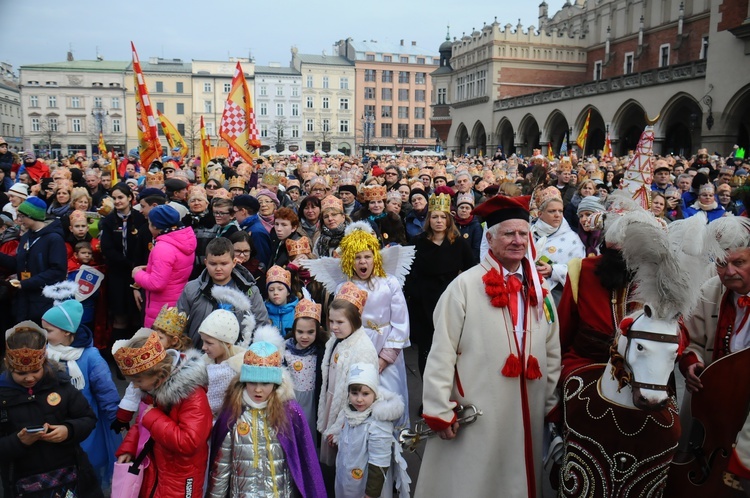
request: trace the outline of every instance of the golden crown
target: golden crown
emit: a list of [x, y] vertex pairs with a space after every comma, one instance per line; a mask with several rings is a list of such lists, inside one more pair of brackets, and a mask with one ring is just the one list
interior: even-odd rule
[[159, 172], [147, 173], [146, 182], [146, 188], [160, 188], [164, 186], [164, 175], [160, 170]]
[[280, 182], [279, 175], [272, 171], [267, 171], [263, 176], [261, 182], [263, 185], [270, 186], [278, 186]]
[[303, 318], [311, 318], [316, 320], [320, 323], [322, 310], [322, 305], [314, 302], [310, 300], [302, 298], [304, 299], [300, 300], [295, 308], [295, 312], [294, 319]]
[[245, 179], [240, 176], [235, 176], [230, 179], [229, 184], [229, 188], [230, 190], [234, 188], [239, 188], [243, 190], [245, 189]]
[[336, 294], [335, 299], [341, 299], [349, 302], [355, 305], [361, 314], [366, 304], [368, 293], [361, 289], [351, 282], [346, 282], [340, 289], [338, 293]]
[[161, 331], [170, 336], [177, 337], [183, 334], [188, 321], [188, 317], [186, 313], [179, 311], [177, 307], [169, 307], [168, 305], [164, 305], [157, 316], [152, 325], [152, 329]]
[[438, 195], [431, 195], [429, 199], [428, 206], [428, 212], [439, 211], [447, 213], [450, 213], [451, 207], [451, 197], [447, 194], [440, 194]]
[[13, 372], [25, 373], [26, 372], [36, 372], [43, 366], [46, 355], [46, 349], [19, 348], [15, 349], [8, 348], [6, 355], [8, 362], [9, 369]]
[[[246, 351], [243, 358], [243, 362], [245, 365], [249, 365], [261, 367], [280, 367], [281, 365], [282, 357], [280, 351], [274, 347], [275, 351], [267, 355], [263, 356], [250, 349]], [[261, 348], [264, 352], [272, 348]], [[273, 346], [269, 343], [261, 343], [265, 345]]]
[[327, 208], [328, 209], [335, 209], [342, 212], [344, 211], [343, 203], [341, 199], [333, 195], [327, 195], [321, 202], [321, 212], [325, 212]]
[[133, 376], [148, 370], [156, 365], [166, 357], [166, 351], [160, 341], [157, 333], [153, 332], [142, 346], [138, 348], [133, 348], [125, 346], [117, 350], [113, 355], [123, 375], [128, 376]]
[[310, 241], [308, 237], [303, 236], [297, 240], [287, 239], [285, 240], [288, 256], [291, 258], [298, 255], [303, 254], [308, 254], [312, 253]]
[[224, 188], [220, 188], [216, 190], [215, 189], [212, 199], [218, 199], [220, 198], [232, 200], [232, 195]]
[[270, 285], [272, 283], [277, 282], [285, 284], [287, 287], [291, 287], [291, 273], [278, 265], [274, 265], [267, 270], [266, 277], [266, 285]]
[[364, 202], [374, 201], [381, 200], [385, 201], [386, 197], [386, 186], [374, 185], [372, 186], [365, 186], [362, 191]]

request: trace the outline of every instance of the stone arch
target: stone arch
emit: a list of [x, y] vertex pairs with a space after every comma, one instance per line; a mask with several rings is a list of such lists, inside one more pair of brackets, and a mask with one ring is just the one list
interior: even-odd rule
[[614, 153], [617, 157], [627, 155], [628, 150], [634, 150], [643, 131], [646, 125], [646, 117], [644, 108], [637, 100], [629, 99], [620, 106], [613, 117], [610, 133]]
[[520, 150], [516, 150], [523, 155], [530, 156], [534, 148], [539, 148], [540, 140], [540, 129], [536, 119], [533, 115], [529, 113], [524, 116], [519, 124], [516, 142], [519, 146]]
[[512, 155], [515, 151], [515, 132], [512, 124], [508, 118], [503, 117], [498, 124], [496, 128], [495, 134], [497, 138], [497, 142], [499, 146], [502, 146], [503, 152], [507, 155]]
[[467, 129], [464, 123], [460, 123], [456, 130], [455, 141], [456, 153], [460, 155], [466, 153], [467, 147], [469, 143], [470, 137]]
[[558, 109], [554, 109], [549, 115], [545, 123], [544, 128], [543, 136], [545, 139], [545, 145], [549, 146], [551, 142], [553, 154], [558, 155], [564, 140], [566, 140], [566, 136], [569, 132], [569, 123], [563, 112]]
[[666, 102], [661, 111], [659, 119], [655, 125], [655, 143], [654, 152], [664, 155], [671, 153], [688, 156], [696, 152], [697, 148], [695, 145], [699, 143], [701, 134], [702, 110], [697, 100], [690, 94], [683, 92], [679, 92]]
[[487, 147], [487, 134], [484, 125], [481, 120], [477, 120], [472, 130], [471, 137], [471, 145], [473, 150], [469, 151], [472, 155], [477, 155], [481, 152], [483, 155], [487, 155], [486, 145]]
[[[746, 150], [750, 150], [750, 83], [738, 91], [729, 101], [721, 117], [721, 125], [725, 131], [734, 141], [738, 145]], [[730, 147], [735, 144], [729, 144]]]
[[585, 149], [582, 155], [598, 154], [604, 147], [606, 132], [606, 126], [603, 118], [598, 108], [592, 105], [587, 105], [580, 112], [575, 122], [574, 134], [571, 138], [571, 142], [575, 142], [580, 132], [584, 127], [589, 111], [591, 112], [589, 123], [588, 135], [585, 144]]

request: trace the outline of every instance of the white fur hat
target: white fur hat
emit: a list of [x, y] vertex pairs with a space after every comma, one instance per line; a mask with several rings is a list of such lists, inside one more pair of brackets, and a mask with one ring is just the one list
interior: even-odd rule
[[354, 384], [360, 384], [369, 387], [375, 394], [377, 396], [379, 388], [379, 375], [375, 366], [369, 363], [356, 363], [350, 366], [348, 375], [347, 386]]
[[234, 345], [238, 339], [240, 328], [236, 317], [232, 312], [222, 309], [217, 309], [208, 315], [203, 321], [199, 327], [199, 332], [214, 338], [230, 345]]

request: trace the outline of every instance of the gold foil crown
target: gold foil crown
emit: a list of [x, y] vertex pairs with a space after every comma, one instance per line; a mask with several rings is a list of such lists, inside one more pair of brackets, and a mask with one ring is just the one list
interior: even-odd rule
[[124, 376], [133, 376], [146, 371], [153, 367], [163, 360], [166, 356], [166, 351], [160, 341], [157, 333], [153, 332], [142, 346], [138, 348], [122, 347], [115, 352], [113, 356]]
[[172, 337], [178, 337], [183, 334], [188, 321], [188, 317], [186, 313], [179, 311], [177, 307], [169, 307], [168, 305], [164, 305], [157, 316], [152, 325], [152, 329], [159, 330]]
[[238, 188], [244, 190], [245, 188], [245, 181], [243, 177], [239, 176], [235, 176], [230, 179], [229, 184], [229, 189]]
[[295, 308], [295, 312], [294, 319], [303, 318], [310, 318], [316, 320], [320, 323], [322, 310], [322, 305], [314, 302], [310, 300], [302, 298], [304, 299], [300, 300]]
[[437, 211], [450, 213], [451, 205], [451, 198], [448, 194], [444, 194], [434, 195], [434, 194], [430, 196], [428, 204], [428, 212]]
[[263, 176], [261, 182], [263, 185], [270, 186], [278, 186], [280, 182], [279, 175], [272, 171], [267, 171]]
[[351, 282], [346, 282], [335, 296], [335, 299], [341, 299], [349, 302], [355, 305], [361, 314], [366, 304], [368, 293], [361, 289]]
[[362, 191], [363, 198], [365, 202], [381, 200], [385, 201], [386, 197], [386, 186], [374, 185], [372, 186], [365, 186]]
[[145, 183], [147, 188], [160, 188], [164, 186], [164, 175], [160, 170], [159, 172], [147, 173], [146, 181]]

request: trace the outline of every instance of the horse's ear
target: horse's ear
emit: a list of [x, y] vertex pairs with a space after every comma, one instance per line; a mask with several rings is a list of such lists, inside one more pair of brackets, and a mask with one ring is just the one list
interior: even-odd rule
[[644, 314], [649, 318], [653, 317], [652, 316], [652, 310], [650, 306], [651, 305], [646, 304], [645, 306], [644, 304]]
[[620, 327], [621, 335], [626, 336], [635, 321], [633, 317], [625, 317], [620, 323]]

